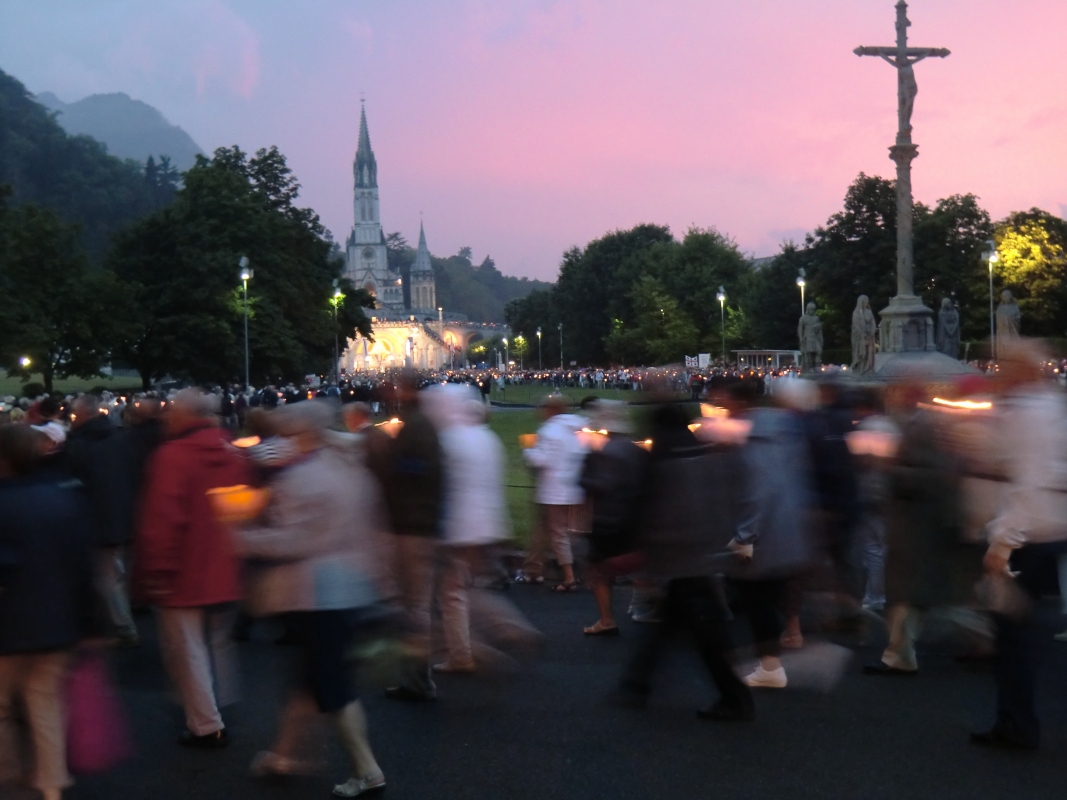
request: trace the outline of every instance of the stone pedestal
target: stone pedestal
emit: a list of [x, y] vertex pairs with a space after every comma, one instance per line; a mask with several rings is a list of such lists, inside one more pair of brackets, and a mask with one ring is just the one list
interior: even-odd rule
[[899, 295], [890, 300], [889, 306], [881, 312], [880, 333], [880, 352], [876, 354], [874, 380], [892, 383], [901, 381], [920, 380], [934, 384], [942, 391], [950, 391], [954, 381], [963, 375], [978, 374], [978, 370], [962, 362], [938, 352], [936, 348], [934, 312], [923, 304], [919, 297], [912, 295]]
[[880, 312], [881, 321], [879, 327], [880, 349], [882, 353], [936, 351], [934, 312], [925, 306], [919, 297], [912, 295], [899, 295], [890, 299], [889, 306]]

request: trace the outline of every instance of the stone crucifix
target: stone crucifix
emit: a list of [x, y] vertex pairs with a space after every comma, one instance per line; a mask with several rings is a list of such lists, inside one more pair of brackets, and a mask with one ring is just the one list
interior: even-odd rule
[[913, 204], [911, 188], [911, 162], [918, 154], [918, 147], [911, 140], [911, 119], [917, 88], [913, 65], [928, 57], [945, 58], [951, 51], [941, 48], [916, 48], [907, 46], [907, 29], [911, 24], [907, 17], [907, 2], [900, 0], [896, 5], [897, 17], [896, 21], [897, 43], [895, 47], [857, 47], [853, 52], [859, 56], [878, 56], [898, 70], [898, 129], [895, 146], [890, 147], [890, 156], [897, 166], [896, 200], [897, 204], [897, 297], [914, 297], [912, 226]]

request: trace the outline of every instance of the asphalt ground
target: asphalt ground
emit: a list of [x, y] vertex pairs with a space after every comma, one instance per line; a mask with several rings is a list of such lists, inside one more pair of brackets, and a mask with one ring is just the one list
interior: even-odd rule
[[[700, 664], [683, 640], [666, 658], [647, 710], [618, 709], [604, 702], [641, 630], [624, 618], [629, 588], [615, 593], [622, 634], [614, 638], [584, 638], [581, 627], [596, 620], [590, 593], [554, 594], [543, 587], [515, 586], [508, 595], [547, 637], [540, 658], [514, 673], [441, 677], [437, 702], [415, 705], [386, 700], [376, 688], [364, 694], [373, 745], [388, 781], [387, 796], [394, 798], [617, 798], [621, 800], [652, 798], [854, 798], [868, 800], [912, 798], [1067, 798], [1067, 645], [1050, 640], [1062, 620], [1049, 608], [1040, 697], [1045, 728], [1042, 751], [1032, 754], [991, 751], [968, 744], [968, 732], [990, 724], [994, 698], [989, 669], [958, 664], [941, 645], [919, 647], [921, 674], [907, 678], [864, 677], [861, 664], [878, 657], [884, 635], [877, 631], [861, 646], [855, 636], [837, 641], [849, 650], [809, 637], [808, 653], [790, 656], [796, 686], [756, 693], [757, 719], [754, 723], [726, 724], [698, 721], [693, 711], [714, 698]], [[169, 698], [150, 615], [139, 617], [145, 640], [139, 649], [115, 653], [114, 666], [135, 735], [137, 755], [110, 774], [82, 777], [67, 796], [73, 800], [166, 800], [329, 797], [332, 783], [347, 777], [347, 761], [332, 735], [308, 739], [326, 765], [322, 775], [264, 782], [247, 777], [252, 755], [271, 744], [294, 650], [272, 643], [274, 631], [260, 626], [239, 648], [245, 699], [224, 715], [233, 741], [225, 751], [191, 751], [175, 745], [182, 718]], [[844, 655], [840, 680], [829, 692], [808, 674]]]

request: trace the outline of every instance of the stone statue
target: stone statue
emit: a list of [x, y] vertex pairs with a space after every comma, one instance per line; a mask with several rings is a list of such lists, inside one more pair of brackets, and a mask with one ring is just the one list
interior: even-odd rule
[[912, 62], [904, 61], [898, 69], [898, 101], [899, 131], [912, 131], [911, 120], [915, 99], [918, 89]]
[[1021, 321], [1021, 312], [1010, 291], [1005, 289], [1001, 295], [1001, 301], [996, 310], [996, 334], [998, 342], [1005, 342], [1020, 337]]
[[798, 326], [798, 336], [802, 358], [801, 365], [803, 371], [812, 371], [821, 366], [821, 355], [823, 348], [823, 336], [821, 322], [816, 313], [816, 306], [814, 302], [808, 302], [804, 316], [800, 318]]
[[943, 298], [938, 317], [936, 340], [937, 351], [954, 359], [958, 359], [958, 355], [960, 339], [959, 316], [958, 312], [953, 306], [950, 298]]
[[866, 295], [860, 295], [852, 316], [852, 360], [851, 369], [858, 374], [866, 374], [874, 371], [876, 347], [875, 342], [877, 326], [873, 312], [870, 307], [869, 300]]

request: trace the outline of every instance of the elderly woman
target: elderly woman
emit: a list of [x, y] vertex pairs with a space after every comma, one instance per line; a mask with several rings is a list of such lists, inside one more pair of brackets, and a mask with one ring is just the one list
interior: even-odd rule
[[334, 449], [326, 446], [325, 434], [335, 415], [329, 402], [316, 400], [286, 406], [276, 412], [279, 433], [293, 444], [299, 456], [274, 477], [271, 502], [261, 519], [238, 532], [244, 557], [258, 560], [248, 585], [249, 610], [258, 615], [288, 614], [292, 629], [300, 635], [304, 672], [284, 710], [277, 739], [271, 751], [258, 754], [252, 765], [253, 775], [288, 774], [304, 770], [295, 754], [307, 721], [318, 711], [331, 717], [354, 764], [354, 776], [333, 788], [335, 797], [353, 797], [384, 788], [385, 779], [368, 742], [365, 715], [344, 656], [358, 622], [358, 610], [374, 603], [379, 595], [373, 580], [379, 555], [366, 521], [375, 488], [370, 476], [357, 465], [346, 463]]

